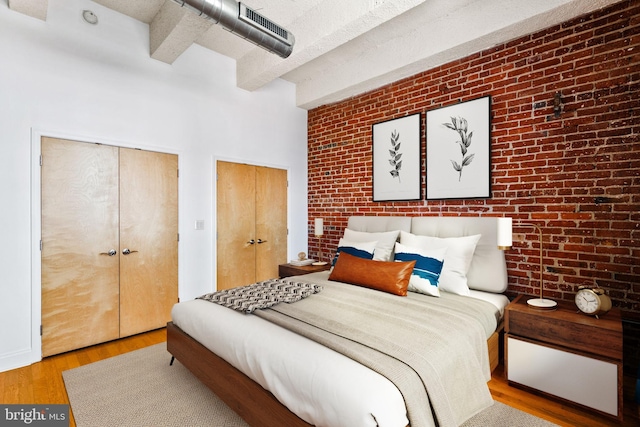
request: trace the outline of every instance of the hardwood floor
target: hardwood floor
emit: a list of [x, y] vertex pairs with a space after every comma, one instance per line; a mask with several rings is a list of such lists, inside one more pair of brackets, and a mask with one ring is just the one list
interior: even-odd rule
[[[62, 377], [63, 371], [166, 341], [166, 332], [164, 328], [142, 334], [46, 358], [42, 361], [26, 367], [0, 373], [0, 398], [2, 403], [43, 404], [69, 404]], [[496, 370], [489, 386], [495, 400], [545, 419], [562, 426], [582, 427], [611, 426], [639, 426], [638, 405], [627, 399], [625, 403], [625, 416], [622, 424], [602, 416], [519, 389], [509, 386], [505, 378], [502, 364]], [[75, 427], [72, 414], [70, 426]]]
[[[166, 341], [166, 330], [162, 328], [157, 330], [101, 344], [90, 347], [45, 358], [40, 362], [28, 366], [5, 372], [0, 373], [0, 402], [7, 404], [17, 403], [24, 404], [69, 404], [68, 398], [62, 377], [62, 372], [74, 368]], [[75, 427], [75, 422], [71, 413], [70, 427]]]
[[504, 367], [501, 363], [493, 373], [489, 386], [492, 395], [495, 400], [552, 422], [561, 426], [572, 427], [588, 427], [613, 426], [636, 427], [640, 425], [639, 411], [638, 405], [633, 402], [631, 396], [624, 401], [624, 419], [622, 423], [605, 416], [585, 410], [566, 402], [562, 402], [515, 387], [509, 385], [504, 374]]

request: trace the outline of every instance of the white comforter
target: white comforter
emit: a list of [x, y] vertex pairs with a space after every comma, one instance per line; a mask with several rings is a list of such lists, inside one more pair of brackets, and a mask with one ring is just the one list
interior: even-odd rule
[[[176, 304], [172, 311], [173, 322], [184, 331], [275, 395], [277, 399], [304, 420], [317, 426], [348, 427], [358, 426], [405, 427], [408, 423], [403, 397], [399, 391], [388, 379], [341, 354], [253, 315], [248, 315], [202, 300], [194, 300]], [[496, 315], [500, 316], [500, 309], [496, 306]], [[325, 279], [326, 273], [316, 273]]]

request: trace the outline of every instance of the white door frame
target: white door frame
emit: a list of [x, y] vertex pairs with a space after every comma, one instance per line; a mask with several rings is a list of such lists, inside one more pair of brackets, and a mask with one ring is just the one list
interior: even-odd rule
[[[41, 324], [41, 311], [42, 307], [41, 296], [41, 254], [40, 247], [42, 226], [41, 221], [41, 172], [40, 168], [41, 146], [41, 138], [44, 136], [90, 143], [96, 143], [125, 148], [138, 148], [144, 150], [160, 152], [178, 155], [178, 166], [180, 170], [182, 160], [181, 151], [171, 148], [134, 143], [129, 141], [119, 141], [111, 138], [92, 135], [83, 135], [67, 131], [31, 128], [31, 201], [30, 205], [31, 227], [31, 233], [30, 237], [31, 249], [31, 348], [25, 351], [20, 358], [24, 359], [22, 365], [27, 365], [42, 360], [42, 351], [40, 330]], [[182, 180], [178, 180], [178, 230], [180, 234], [180, 207], [183, 206], [182, 199]], [[180, 288], [182, 271], [180, 255], [178, 261], [178, 288]], [[179, 241], [178, 253], [181, 253]]]

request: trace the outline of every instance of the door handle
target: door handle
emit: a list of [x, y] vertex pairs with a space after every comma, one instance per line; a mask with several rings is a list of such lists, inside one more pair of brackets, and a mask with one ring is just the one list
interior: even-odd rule
[[255, 240], [253, 239], [250, 240], [246, 243], [253, 245], [255, 242]]
[[265, 240], [263, 241], [262, 239], [258, 239], [257, 243], [259, 244], [264, 243], [268, 242]]
[[112, 249], [108, 251], [110, 252], [104, 252], [99, 254], [102, 255], [115, 256], [117, 253], [118, 252], [114, 249]]
[[139, 252], [136, 250], [131, 250], [127, 248], [126, 248], [122, 251], [123, 255], [127, 255], [135, 252]]

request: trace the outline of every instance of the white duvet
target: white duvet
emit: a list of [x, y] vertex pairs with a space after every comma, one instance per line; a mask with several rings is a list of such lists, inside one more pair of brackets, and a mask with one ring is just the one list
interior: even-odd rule
[[348, 358], [315, 342], [284, 329], [258, 317], [241, 313], [203, 300], [193, 300], [175, 305], [172, 311], [173, 322], [184, 331], [269, 391], [282, 403], [306, 422], [318, 426], [376, 426], [403, 427], [408, 424], [403, 398], [397, 388], [386, 378]]
[[[302, 419], [315, 426], [348, 427], [360, 426], [405, 427], [409, 424], [403, 398], [399, 391], [388, 379], [351, 359], [308, 339], [273, 324], [256, 316], [243, 314], [207, 301], [194, 300], [176, 304], [172, 311], [173, 322], [185, 332], [272, 393], [282, 403]], [[501, 310], [497, 307], [497, 317]]]

